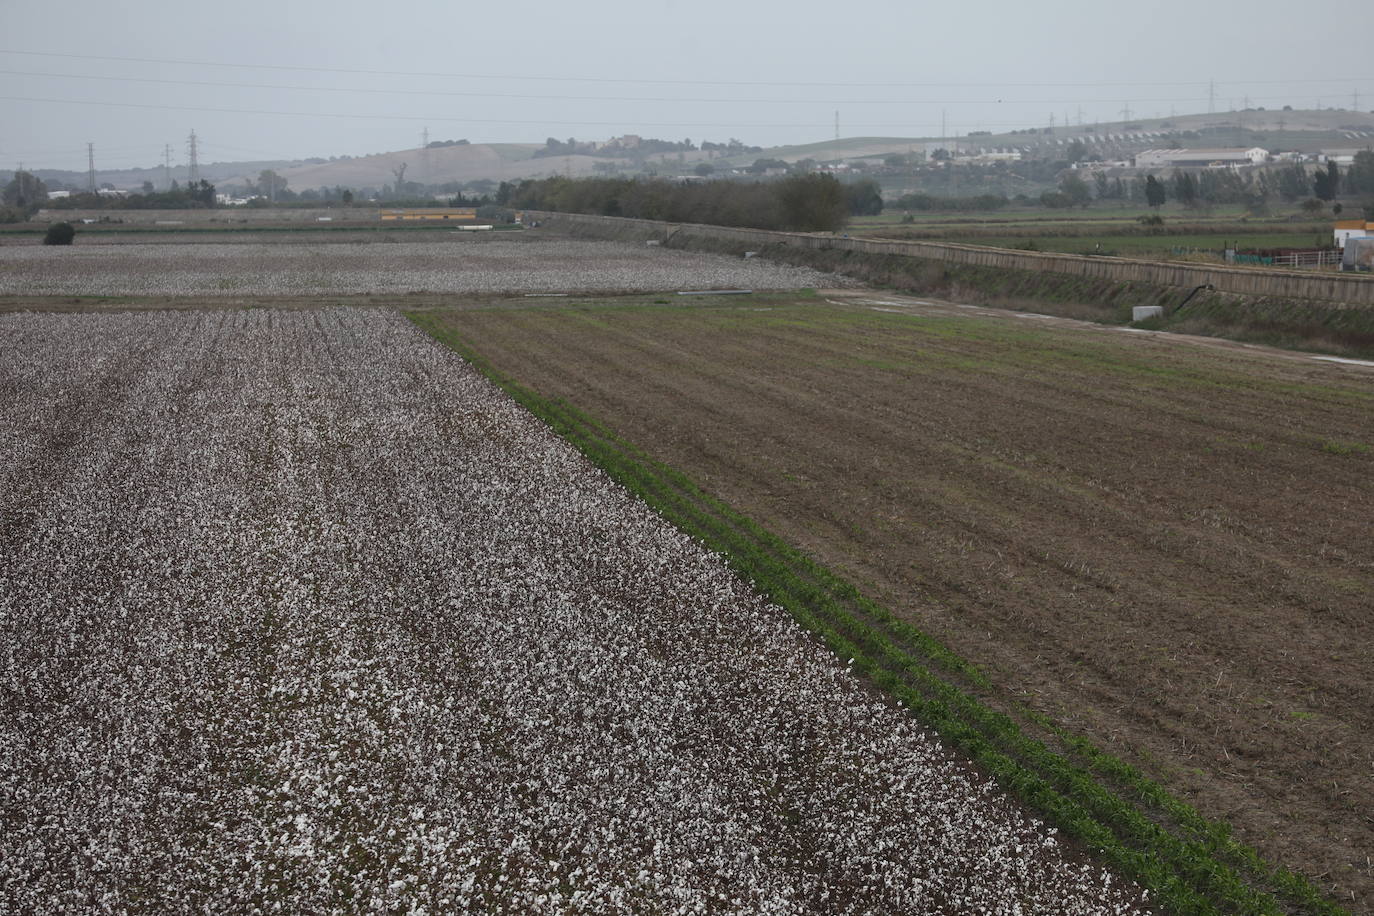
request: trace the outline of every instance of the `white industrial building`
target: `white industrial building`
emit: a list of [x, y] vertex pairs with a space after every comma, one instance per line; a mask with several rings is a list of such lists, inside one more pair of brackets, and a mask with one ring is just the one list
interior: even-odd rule
[[1152, 149], [1138, 153], [1133, 157], [1135, 168], [1200, 167], [1229, 167], [1255, 165], [1266, 162], [1270, 156], [1267, 150], [1257, 147], [1248, 149]]

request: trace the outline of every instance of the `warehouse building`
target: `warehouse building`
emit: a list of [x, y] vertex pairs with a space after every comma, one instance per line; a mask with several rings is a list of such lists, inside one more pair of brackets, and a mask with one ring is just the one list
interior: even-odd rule
[[1268, 150], [1256, 147], [1248, 149], [1151, 149], [1136, 154], [1133, 159], [1134, 167], [1143, 169], [1179, 167], [1230, 167], [1256, 165], [1269, 160]]

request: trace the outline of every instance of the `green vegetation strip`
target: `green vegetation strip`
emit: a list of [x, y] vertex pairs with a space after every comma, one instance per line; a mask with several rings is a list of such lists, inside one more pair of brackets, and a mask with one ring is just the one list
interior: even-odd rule
[[566, 401], [542, 396], [496, 370], [445, 323], [442, 313], [411, 312], [411, 320], [466, 359], [622, 485], [680, 529], [724, 556], [735, 570], [867, 678], [894, 697], [951, 746], [959, 749], [1026, 805], [1151, 891], [1158, 906], [1180, 914], [1345, 913], [1302, 876], [1264, 863], [1255, 851], [1233, 840], [1227, 825], [1210, 822], [1132, 767], [1042, 717], [1026, 714], [1061, 743], [1058, 750], [1027, 734], [1014, 719], [985, 705], [973, 695], [992, 686], [976, 667], [859, 593], [854, 586], [701, 489], [682, 473], [650, 457]]

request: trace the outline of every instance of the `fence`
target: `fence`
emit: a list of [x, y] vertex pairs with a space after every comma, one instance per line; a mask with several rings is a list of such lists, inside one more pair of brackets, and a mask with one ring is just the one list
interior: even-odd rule
[[742, 250], [774, 245], [851, 251], [868, 254], [904, 256], [971, 266], [1011, 270], [1060, 273], [1084, 278], [1188, 288], [1209, 285], [1220, 291], [1259, 297], [1320, 301], [1332, 308], [1374, 307], [1374, 278], [1348, 274], [1313, 274], [1289, 270], [1202, 265], [1098, 256], [1023, 251], [938, 242], [859, 239], [823, 234], [812, 234], [660, 222], [614, 217], [527, 211], [527, 217], [547, 225], [577, 228], [605, 237], [652, 239], [699, 239], [727, 243]]

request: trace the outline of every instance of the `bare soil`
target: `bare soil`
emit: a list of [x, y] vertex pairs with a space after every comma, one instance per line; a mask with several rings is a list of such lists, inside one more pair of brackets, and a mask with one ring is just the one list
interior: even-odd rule
[[1200, 346], [1169, 335], [1131, 334], [1054, 319], [851, 294], [842, 299], [788, 297], [631, 307], [618, 303], [454, 310], [446, 318], [495, 368], [548, 396], [563, 396], [833, 568], [988, 672], [1005, 693], [992, 702], [1042, 712], [1148, 772], [1276, 862], [1305, 872], [1361, 913], [1374, 902], [1374, 371], [1243, 345]]

